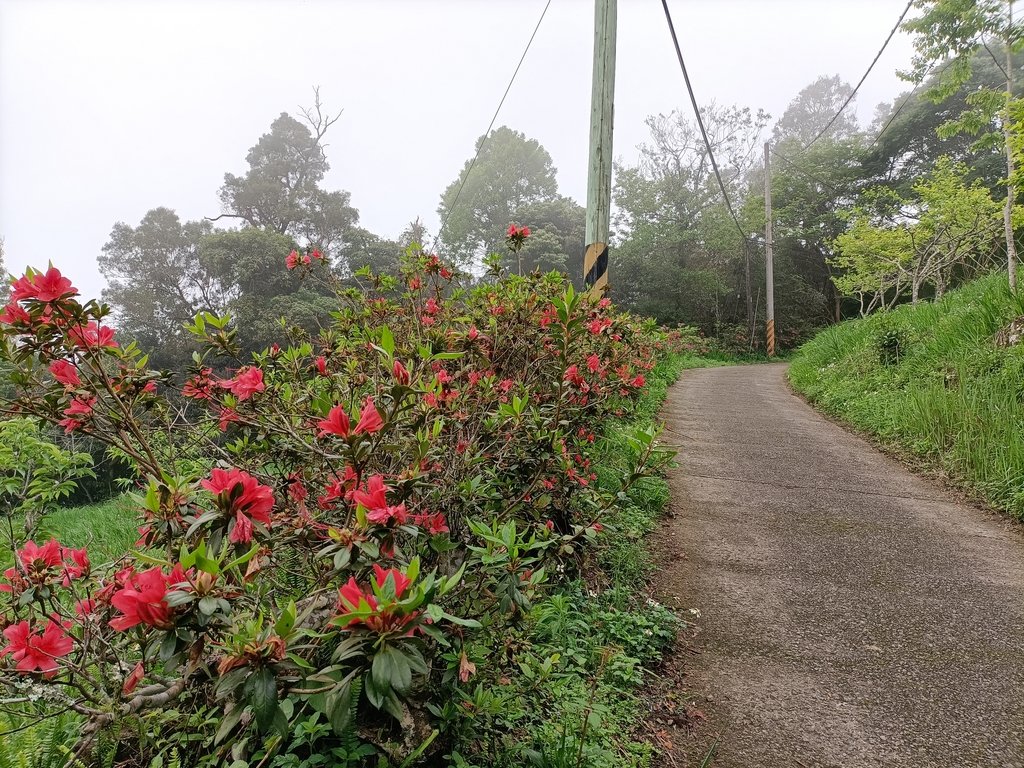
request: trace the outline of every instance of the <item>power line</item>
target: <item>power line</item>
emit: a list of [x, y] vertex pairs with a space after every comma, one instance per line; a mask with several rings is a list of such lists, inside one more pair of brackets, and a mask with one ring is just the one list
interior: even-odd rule
[[940, 77], [956, 59], [949, 59], [944, 65], [936, 74], [934, 67], [927, 72], [925, 74], [899, 106], [888, 119], [882, 128], [876, 135], [872, 141], [870, 146], [875, 146], [880, 138], [893, 123], [902, 111], [912, 99], [918, 91], [928, 80], [934, 73]]
[[684, 78], [693, 110], [715, 175], [729, 213], [745, 246], [747, 241], [747, 236], [739, 222], [730, 200], [723, 181], [701, 116], [681, 50], [668, 5], [666, 0], [661, 0], [677, 56]]
[[494, 124], [528, 53], [541, 24], [551, 4], [551, 0], [547, 1], [500, 101], [468, 167], [457, 190], [456, 194], [452, 202], [448, 207], [446, 214], [433, 241], [432, 250], [436, 247], [438, 241], [455, 207], [473, 169], [490, 135]]
[[899, 28], [913, 4], [914, 0], [909, 0], [895, 25], [890, 32], [881, 48], [875, 56], [868, 68], [846, 100], [828, 123], [801, 151], [805, 151], [819, 139], [828, 132], [828, 131], [855, 97], [858, 91], [887, 47], [889, 43]]
[[800, 167], [790, 159], [776, 150], [773, 146], [770, 150], [772, 154], [796, 171], [806, 176], [832, 192], [837, 198], [841, 196], [836, 186], [815, 174]]

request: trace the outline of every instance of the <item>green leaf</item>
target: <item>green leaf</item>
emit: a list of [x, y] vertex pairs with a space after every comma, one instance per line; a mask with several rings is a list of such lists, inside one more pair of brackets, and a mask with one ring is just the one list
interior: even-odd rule
[[381, 330], [381, 347], [385, 352], [389, 358], [393, 356], [395, 348], [395, 344], [394, 337], [391, 330], [387, 326], [383, 326]]
[[264, 731], [268, 730], [273, 723], [278, 709], [277, 681], [273, 672], [266, 667], [255, 671], [247, 678], [243, 691], [244, 697], [251, 707], [259, 730]]

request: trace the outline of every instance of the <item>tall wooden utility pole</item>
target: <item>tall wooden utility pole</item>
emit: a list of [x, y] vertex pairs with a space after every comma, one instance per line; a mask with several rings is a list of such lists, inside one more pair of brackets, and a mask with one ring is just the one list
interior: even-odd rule
[[[1006, 198], [1004, 204], [1004, 225], [1007, 254], [1008, 279], [1011, 293], [1017, 293], [1017, 256], [1013, 223], [1012, 219], [1015, 200], [1014, 177], [1014, 159], [1010, 141], [1009, 115], [1005, 114], [1002, 120], [1008, 179]], [[1012, 50], [1013, 0], [1007, 0], [1007, 29], [1005, 41], [1005, 54], [1006, 58], [1005, 69], [1006, 76], [1005, 99], [1005, 108], [1008, 113], [1013, 99]]]
[[765, 209], [765, 232], [766, 254], [765, 268], [766, 272], [766, 310], [767, 314], [766, 337], [767, 354], [771, 358], [775, 353], [774, 281], [773, 268], [772, 204], [771, 191], [770, 149], [769, 141], [764, 143]]
[[614, 86], [615, 70], [617, 0], [595, 0], [595, 26], [590, 139], [586, 224], [586, 248], [584, 256], [584, 280], [586, 285], [598, 294], [607, 291], [608, 245], [610, 226]]

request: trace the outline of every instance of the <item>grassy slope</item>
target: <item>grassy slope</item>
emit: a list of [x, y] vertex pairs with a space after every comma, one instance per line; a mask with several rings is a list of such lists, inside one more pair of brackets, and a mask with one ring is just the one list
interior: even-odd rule
[[[992, 504], [1024, 519], [1024, 345], [1006, 349], [995, 348], [992, 336], [1014, 318], [1024, 314], [1024, 297], [1011, 297], [1002, 272], [963, 286], [937, 302], [901, 306], [892, 312], [846, 322], [823, 331], [799, 351], [788, 372], [793, 386], [825, 411], [899, 449], [928, 459], [953, 479], [977, 491]], [[886, 332], [903, 335], [902, 351], [898, 361], [883, 364], [878, 342]]]

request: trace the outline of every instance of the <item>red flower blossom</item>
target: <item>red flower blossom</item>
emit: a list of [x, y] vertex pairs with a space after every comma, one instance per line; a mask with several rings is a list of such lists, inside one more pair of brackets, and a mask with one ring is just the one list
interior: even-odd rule
[[235, 377], [229, 380], [221, 382], [221, 386], [229, 390], [241, 401], [248, 400], [254, 393], [265, 391], [265, 385], [263, 379], [263, 372], [260, 368], [253, 366], [245, 366], [237, 371]]
[[95, 397], [91, 397], [83, 398], [79, 397], [72, 400], [68, 408], [63, 411], [65, 418], [59, 421], [58, 425], [65, 427], [65, 433], [70, 433], [82, 426], [86, 419], [92, 414], [96, 399]]
[[438, 513], [417, 515], [414, 522], [422, 527], [431, 535], [437, 535], [450, 532], [443, 513], [439, 512]]
[[21, 621], [6, 628], [3, 633], [9, 644], [0, 650], [0, 657], [10, 654], [16, 663], [15, 668], [22, 672], [32, 672], [37, 670], [49, 679], [57, 673], [58, 667], [57, 659], [69, 654], [73, 647], [73, 640], [67, 633], [64, 625], [51, 618], [42, 632], [33, 632], [29, 622]]
[[230, 423], [236, 422], [240, 421], [240, 416], [234, 409], [228, 408], [222, 408], [219, 414], [219, 428], [221, 432], [226, 431]]
[[364, 403], [359, 420], [354, 430], [355, 434], [372, 434], [380, 431], [383, 427], [383, 420], [376, 408], [372, 397], [367, 397]]
[[60, 359], [52, 362], [49, 367], [50, 372], [54, 375], [55, 379], [69, 389], [74, 389], [81, 386], [81, 381], [75, 366], [66, 360]]
[[110, 327], [100, 326], [94, 319], [85, 325], [71, 328], [68, 335], [74, 343], [83, 349], [98, 348], [116, 348], [120, 345], [113, 339], [116, 330]]
[[356, 581], [354, 577], [351, 577], [339, 590], [339, 599], [337, 605], [337, 610], [343, 615], [360, 609], [362, 603], [366, 604], [370, 610], [376, 611], [378, 607], [377, 601], [371, 592], [364, 592]]
[[350, 420], [342, 405], [336, 405], [329, 412], [327, 418], [319, 421], [318, 426], [320, 430], [318, 437], [322, 438], [328, 435], [335, 435], [345, 438], [349, 436], [350, 432]]
[[22, 324], [31, 324], [31, 315], [16, 301], [10, 301], [4, 308], [2, 313], [0, 313], [0, 323], [9, 325]]
[[645, 378], [642, 374], [638, 374], [630, 383], [634, 387], [640, 388], [644, 386], [646, 382]]
[[410, 373], [400, 361], [396, 359], [393, 365], [393, 375], [396, 381], [401, 385], [408, 386], [411, 381]]
[[367, 510], [367, 520], [375, 524], [386, 525], [393, 521], [400, 525], [405, 524], [408, 519], [408, 513], [404, 504], [389, 506], [387, 502], [386, 494], [389, 489], [385, 484], [382, 476], [374, 475], [368, 479], [365, 490], [355, 490], [352, 495], [353, 500]]
[[262, 523], [268, 527], [272, 524], [270, 514], [274, 505], [273, 491], [270, 487], [261, 485], [257, 479], [245, 471], [233, 468], [229, 470], [213, 469], [210, 480], [202, 480], [201, 485], [216, 496], [218, 506], [227, 514], [235, 514], [235, 524], [229, 536], [230, 541], [237, 543], [249, 543], [253, 536], [252, 520]]
[[589, 371], [595, 372], [599, 369], [601, 365], [599, 356], [596, 354], [591, 354], [587, 360], [587, 366]]
[[125, 695], [131, 694], [144, 677], [145, 673], [144, 664], [140, 660], [125, 680], [121, 691]]
[[323, 259], [323, 255], [319, 249], [314, 248], [311, 255], [313, 259], [321, 260]]
[[324, 376], [328, 375], [326, 358], [323, 356], [318, 356], [315, 361], [315, 366], [319, 375]]
[[291, 270], [295, 269], [298, 265], [299, 261], [299, 255], [296, 250], [292, 250], [288, 255], [285, 260], [287, 269]]
[[378, 588], [384, 588], [386, 582], [389, 577], [392, 579], [395, 589], [395, 596], [400, 599], [411, 584], [411, 580], [402, 572], [395, 568], [385, 569], [374, 562], [373, 567], [375, 575], [375, 580]]
[[70, 280], [62, 276], [59, 270], [51, 266], [46, 273], [34, 272], [12, 281], [11, 301], [19, 301], [29, 299], [47, 303], [53, 302], [65, 297], [77, 295], [78, 291], [73, 287]]
[[27, 541], [23, 547], [16, 554], [19, 562], [26, 573], [43, 570], [60, 565], [62, 558], [62, 549], [59, 543], [55, 538], [51, 538], [48, 542], [41, 547], [31, 540]]
[[168, 580], [158, 566], [141, 573], [131, 573], [122, 588], [114, 593], [110, 599], [111, 605], [122, 614], [109, 622], [110, 626], [117, 631], [124, 631], [140, 624], [165, 629], [173, 627], [172, 610], [166, 603], [166, 596], [168, 592]]
[[199, 372], [187, 380], [182, 389], [182, 396], [199, 400], [207, 400], [212, 398], [212, 388], [214, 384], [211, 378], [212, 369], [208, 368], [202, 368]]

